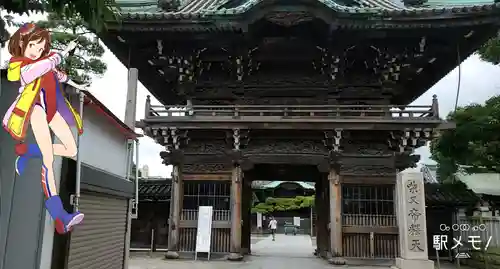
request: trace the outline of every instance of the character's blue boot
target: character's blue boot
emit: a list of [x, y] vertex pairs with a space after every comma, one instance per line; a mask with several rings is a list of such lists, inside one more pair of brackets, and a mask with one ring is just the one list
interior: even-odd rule
[[67, 213], [64, 209], [60, 197], [56, 195], [49, 198], [45, 201], [46, 208], [51, 216], [55, 221], [55, 227], [58, 234], [64, 234], [72, 230], [73, 226], [80, 224], [83, 220], [84, 216], [85, 215], [79, 212], [73, 213]]
[[31, 144], [27, 146], [27, 149], [25, 153], [17, 157], [15, 164], [16, 174], [21, 175], [24, 171], [30, 158], [41, 158], [42, 156], [41, 152], [37, 144]]

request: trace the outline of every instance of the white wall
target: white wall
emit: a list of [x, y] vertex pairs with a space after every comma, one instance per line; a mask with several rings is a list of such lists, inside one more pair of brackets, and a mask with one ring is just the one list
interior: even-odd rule
[[[126, 177], [127, 167], [126, 161], [127, 157], [127, 141], [123, 134], [118, 129], [114, 123], [104, 115], [98, 113], [88, 104], [84, 109], [83, 117], [84, 127], [84, 132], [80, 139], [80, 144], [79, 151], [82, 162], [93, 167], [124, 178]], [[79, 107], [77, 103], [72, 102], [75, 108]]]

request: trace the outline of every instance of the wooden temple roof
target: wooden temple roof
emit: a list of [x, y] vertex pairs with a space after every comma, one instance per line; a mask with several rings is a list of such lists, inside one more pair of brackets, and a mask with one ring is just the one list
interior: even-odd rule
[[[139, 79], [163, 105], [185, 105], [188, 98], [201, 105], [221, 104], [256, 105], [258, 99], [273, 102], [293, 96], [303, 104], [325, 104], [316, 100], [326, 96], [332, 100], [377, 99], [390, 99], [390, 104], [401, 105], [409, 104], [443, 77], [496, 33], [500, 24], [500, 3], [491, 0], [196, 0], [116, 0], [118, 21], [108, 21], [100, 38], [124, 65], [140, 69]], [[411, 5], [407, 1], [427, 1], [419, 6]], [[288, 89], [288, 96], [283, 92], [284, 87]]]
[[[345, 1], [323, 0], [315, 0], [330, 9], [342, 13], [362, 15], [377, 15], [389, 17], [413, 17], [418, 16], [442, 18], [451, 17], [467, 14], [475, 15], [490, 12], [499, 8], [500, 4], [493, 0], [430, 0], [418, 7], [407, 6], [403, 2], [395, 0], [359, 0]], [[177, 9], [165, 11], [157, 3], [165, 1], [147, 0], [143, 1], [135, 0], [115, 0], [118, 6], [123, 19], [128, 20], [143, 20], [147, 21], [168, 20], [177, 20], [181, 21], [193, 19], [221, 19], [245, 13], [254, 7], [261, 4], [265, 4], [265, 0], [249, 0], [243, 1], [221, 0], [201, 0], [183, 1]]]
[[139, 184], [139, 198], [141, 201], [150, 200], [156, 201], [161, 200], [170, 200], [171, 194], [171, 182], [170, 178], [165, 180], [141, 180]]

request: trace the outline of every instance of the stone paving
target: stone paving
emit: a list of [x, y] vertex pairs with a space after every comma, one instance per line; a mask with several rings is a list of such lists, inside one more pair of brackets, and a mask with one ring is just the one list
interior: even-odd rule
[[[310, 236], [304, 235], [287, 235], [277, 234], [276, 241], [272, 241], [272, 237], [252, 237], [252, 255], [246, 257], [244, 261], [240, 262], [231, 262], [223, 260], [216, 260], [206, 261], [205, 258], [197, 261], [189, 260], [164, 260], [162, 253], [156, 253], [151, 257], [144, 255], [141, 256], [133, 255], [129, 262], [129, 269], [168, 269], [172, 268], [181, 269], [232, 269], [236, 268], [247, 269], [325, 269], [335, 267], [329, 264], [324, 260], [314, 257], [313, 254], [314, 247]], [[344, 266], [342, 267], [369, 269], [388, 269], [390, 266], [382, 266]], [[452, 269], [455, 267], [450, 264], [442, 264], [441, 269]], [[466, 269], [462, 267], [459, 269]]]

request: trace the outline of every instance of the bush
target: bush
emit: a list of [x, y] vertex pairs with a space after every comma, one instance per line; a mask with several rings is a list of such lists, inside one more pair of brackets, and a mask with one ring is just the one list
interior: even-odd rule
[[285, 211], [294, 210], [313, 207], [314, 205], [315, 196], [314, 195], [310, 196], [299, 196], [291, 198], [277, 198], [271, 197], [267, 198], [264, 203], [259, 203], [252, 208], [252, 213], [262, 213], [264, 214], [279, 211]]

